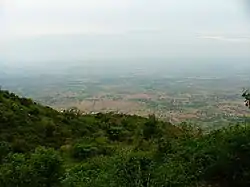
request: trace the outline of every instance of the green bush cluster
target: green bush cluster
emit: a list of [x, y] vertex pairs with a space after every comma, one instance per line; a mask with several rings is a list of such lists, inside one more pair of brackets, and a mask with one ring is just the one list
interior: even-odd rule
[[5, 159], [2, 164], [0, 168], [0, 186], [4, 187], [15, 186], [25, 187], [38, 186], [56, 186], [60, 184], [60, 180], [64, 172], [63, 166], [62, 164], [62, 160], [59, 154], [55, 150], [51, 149], [46, 149], [39, 146], [32, 154], [28, 155], [20, 153], [10, 153]]

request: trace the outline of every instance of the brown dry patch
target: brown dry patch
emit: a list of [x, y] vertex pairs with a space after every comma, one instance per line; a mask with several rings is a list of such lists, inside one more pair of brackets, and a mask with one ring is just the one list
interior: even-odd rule
[[144, 93], [140, 93], [136, 94], [128, 95], [127, 94], [126, 99], [150, 99], [154, 97], [154, 96]]
[[167, 100], [174, 98], [172, 97], [167, 95], [159, 94], [158, 99], [161, 100], [166, 100], [169, 99]]
[[114, 111], [126, 112], [137, 111], [141, 109], [142, 107], [142, 105], [134, 102], [125, 101], [121, 100], [116, 101], [112, 100], [99, 100], [95, 102], [95, 103], [91, 101], [84, 101], [79, 103], [75, 103], [74, 106], [75, 106], [81, 110], [86, 111], [94, 111], [98, 112], [105, 111], [110, 111], [110, 110]]
[[172, 121], [180, 122], [188, 120], [197, 119], [199, 118], [197, 114], [191, 113], [181, 113], [183, 114], [177, 113], [179, 114], [173, 114], [173, 116], [171, 118], [174, 120]]

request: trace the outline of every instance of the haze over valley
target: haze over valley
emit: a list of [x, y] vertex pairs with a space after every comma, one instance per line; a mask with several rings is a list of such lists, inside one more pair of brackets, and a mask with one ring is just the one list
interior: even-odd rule
[[87, 113], [112, 111], [146, 116], [153, 113], [162, 119], [176, 123], [188, 120], [207, 126], [211, 124], [221, 126], [230, 119], [240, 120], [246, 113], [241, 97], [242, 89], [249, 86], [250, 54], [250, 32], [248, 2], [243, 0], [237, 1], [214, 0], [203, 2], [196, 0], [185, 2], [180, 0], [174, 1], [150, 0], [134, 2], [129, 0], [119, 2], [112, 0], [100, 1], [85, 1], [75, 0], [68, 4], [66, 0], [62, 1], [39, 1], [35, 3], [30, 0], [26, 0], [22, 3], [16, 0], [12, 2], [4, 2], [3, 20], [6, 28], [2, 30], [1, 44], [0, 81], [2, 88], [11, 90], [21, 95], [33, 98], [39, 102], [53, 107], [59, 110], [72, 107], [77, 107]]

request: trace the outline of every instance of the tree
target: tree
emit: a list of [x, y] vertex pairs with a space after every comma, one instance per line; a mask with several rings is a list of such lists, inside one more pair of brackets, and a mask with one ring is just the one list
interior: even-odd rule
[[245, 90], [242, 95], [243, 98], [244, 96], [245, 100], [245, 104], [249, 109], [250, 107], [250, 94], [249, 90]]
[[147, 140], [158, 135], [159, 133], [158, 122], [155, 116], [156, 115], [149, 115], [149, 118], [145, 124], [144, 123], [143, 130], [143, 137]]

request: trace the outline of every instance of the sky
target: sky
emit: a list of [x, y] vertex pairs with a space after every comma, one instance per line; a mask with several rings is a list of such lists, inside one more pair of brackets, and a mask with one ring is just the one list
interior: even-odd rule
[[243, 57], [250, 58], [250, 4], [248, 0], [136, 0], [0, 0], [0, 57], [5, 63], [18, 62], [54, 61], [67, 60], [76, 60], [114, 58], [152, 58], [157, 57], [161, 58], [176, 57]]

